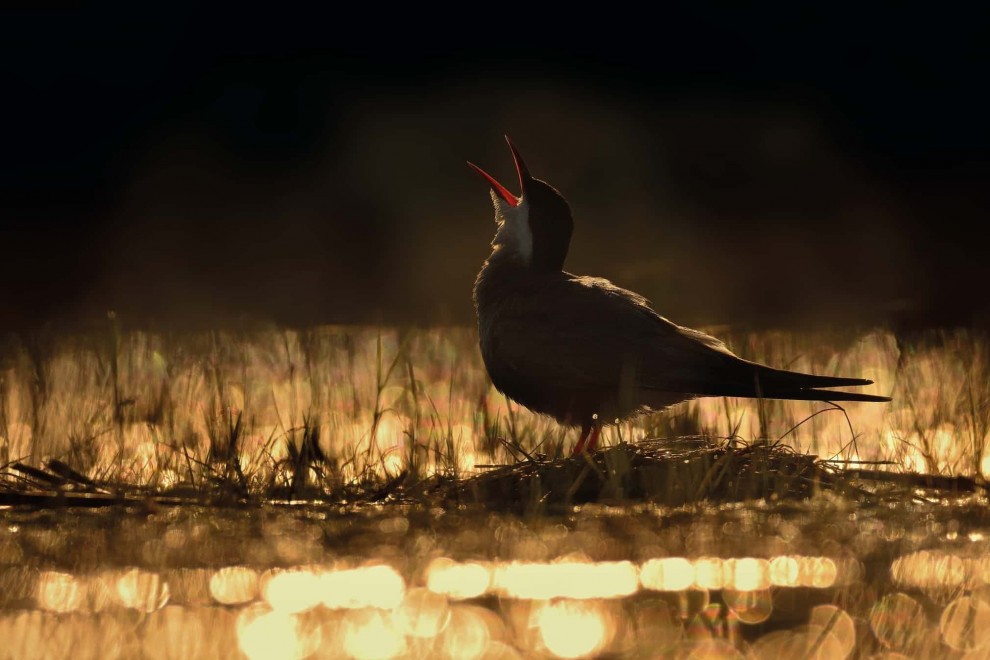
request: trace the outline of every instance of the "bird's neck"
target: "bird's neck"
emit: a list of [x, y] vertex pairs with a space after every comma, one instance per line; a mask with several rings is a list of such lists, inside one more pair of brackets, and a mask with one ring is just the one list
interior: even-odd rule
[[474, 293], [475, 303], [479, 310], [489, 305], [495, 305], [509, 297], [521, 294], [541, 285], [545, 280], [563, 277], [564, 273], [558, 269], [547, 269], [535, 267], [516, 252], [501, 246], [496, 246], [479, 273], [475, 282]]

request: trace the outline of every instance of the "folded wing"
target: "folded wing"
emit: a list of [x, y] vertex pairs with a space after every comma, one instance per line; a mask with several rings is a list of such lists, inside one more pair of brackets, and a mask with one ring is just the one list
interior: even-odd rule
[[578, 390], [617, 389], [632, 384], [645, 393], [676, 393], [688, 398], [696, 396], [725, 396], [828, 401], [890, 401], [889, 397], [829, 390], [820, 388], [870, 385], [872, 380], [812, 375], [771, 368], [736, 357], [719, 340], [698, 331], [676, 325], [653, 312], [645, 298], [598, 278], [577, 277], [564, 273], [564, 277], [542, 283], [548, 289], [537, 295], [519, 297], [500, 311], [497, 349], [502, 360], [521, 376]]

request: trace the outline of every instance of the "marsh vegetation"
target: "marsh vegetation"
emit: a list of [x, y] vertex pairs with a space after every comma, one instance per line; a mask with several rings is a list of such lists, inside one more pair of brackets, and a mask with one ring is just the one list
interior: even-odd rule
[[0, 627], [11, 657], [56, 657], [71, 649], [80, 657], [527, 657], [867, 657], [881, 652], [979, 658], [990, 649], [990, 571], [984, 478], [990, 470], [990, 357], [985, 336], [964, 329], [898, 337], [884, 329], [845, 335], [719, 332], [739, 355], [781, 367], [872, 378], [872, 392], [894, 398], [886, 405], [704, 399], [608, 429], [597, 454], [569, 457], [577, 433], [509, 403], [489, 385], [470, 329], [270, 328], [178, 334], [127, 329], [113, 319], [96, 333], [7, 337], [0, 366], [0, 495], [7, 505], [0, 513]]

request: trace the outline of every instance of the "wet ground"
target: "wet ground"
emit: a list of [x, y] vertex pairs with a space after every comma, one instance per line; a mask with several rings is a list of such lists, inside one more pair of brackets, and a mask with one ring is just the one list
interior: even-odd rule
[[32, 510], [11, 507], [0, 512], [0, 640], [0, 657], [149, 658], [449, 657], [454, 658], [574, 657], [769, 658], [990, 657], [990, 515], [981, 499], [938, 500], [932, 494], [899, 504], [855, 505], [827, 494], [800, 503], [755, 503], [681, 508], [584, 506], [562, 515], [529, 518], [468, 508], [442, 509], [388, 505], [344, 509], [302, 504], [241, 508], [160, 507]]

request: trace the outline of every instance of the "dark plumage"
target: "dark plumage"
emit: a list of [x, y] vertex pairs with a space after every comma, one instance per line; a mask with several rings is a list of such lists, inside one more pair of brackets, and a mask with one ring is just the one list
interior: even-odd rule
[[657, 314], [643, 297], [600, 278], [575, 276], [562, 270], [574, 224], [565, 198], [545, 182], [532, 178], [510, 141], [523, 193], [518, 199], [491, 177], [473, 165], [490, 183], [499, 226], [491, 254], [480, 271], [474, 289], [482, 356], [494, 386], [508, 397], [537, 412], [549, 415], [564, 424], [582, 425], [583, 433], [576, 451], [595, 446], [601, 425], [700, 396], [725, 396], [804, 400], [886, 402], [888, 397], [820, 389], [832, 387], [869, 385], [871, 380], [812, 375], [775, 369], [736, 357], [720, 341], [701, 332], [676, 325]]

